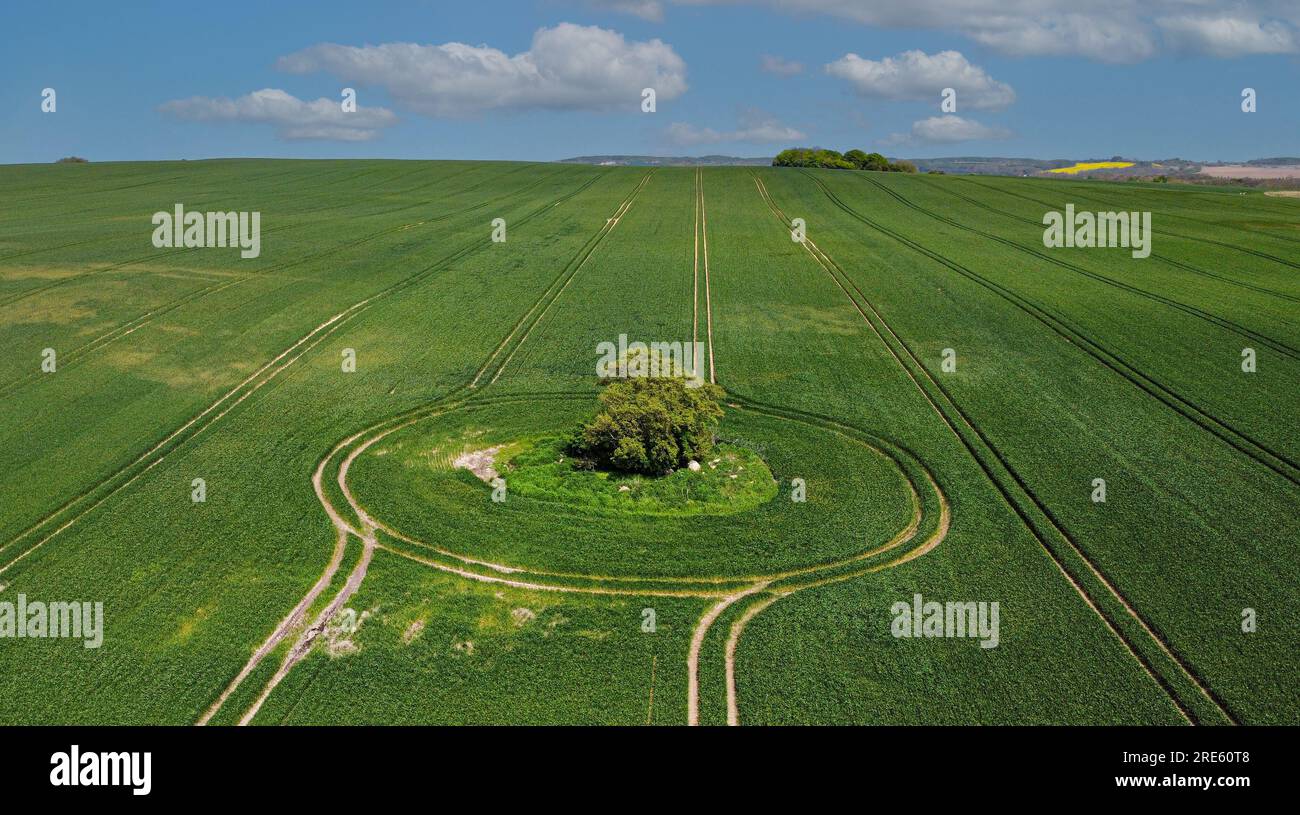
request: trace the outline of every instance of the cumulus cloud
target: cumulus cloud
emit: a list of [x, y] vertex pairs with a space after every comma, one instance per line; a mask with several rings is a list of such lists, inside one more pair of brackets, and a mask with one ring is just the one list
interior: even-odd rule
[[277, 137], [283, 140], [313, 140], [366, 141], [375, 138], [382, 129], [396, 124], [399, 118], [391, 111], [381, 107], [358, 107], [352, 112], [343, 112], [340, 101], [322, 98], [310, 102], [299, 99], [280, 89], [266, 88], [234, 99], [196, 96], [167, 102], [159, 107], [162, 112], [190, 121], [242, 122], [274, 125]]
[[686, 64], [669, 45], [657, 39], [642, 42], [628, 41], [618, 32], [597, 27], [563, 23], [551, 28], [543, 28], [534, 33], [530, 49], [513, 56], [485, 45], [473, 46], [454, 42], [438, 45], [395, 43], [360, 47], [321, 43], [279, 59], [277, 68], [297, 74], [325, 71], [348, 83], [384, 88], [396, 103], [422, 114], [440, 117], [464, 117], [495, 110], [584, 110], [639, 109], [643, 88], [654, 88], [658, 102], [674, 99], [686, 91]]
[[[680, 5], [759, 5], [793, 14], [823, 14], [878, 27], [952, 31], [1006, 54], [1020, 56], [1080, 56], [1105, 62], [1126, 63], [1150, 58], [1159, 52], [1163, 30], [1164, 41], [1175, 48], [1222, 57], [1295, 50], [1296, 29], [1300, 24], [1300, 7], [1292, 0], [1234, 0], [1230, 4], [1213, 0], [1066, 0], [888, 0], [672, 0]], [[1231, 8], [1231, 14], [1214, 15], [1205, 11], [1216, 6]], [[1161, 19], [1176, 21], [1167, 26]]]
[[768, 55], [763, 55], [760, 62], [761, 69], [767, 73], [779, 76], [792, 76], [804, 72], [804, 66], [800, 62], [788, 60], [780, 56]]
[[974, 120], [952, 115], [944, 115], [932, 117], [914, 122], [909, 134], [895, 134], [886, 141], [891, 144], [906, 144], [910, 143], [931, 144], [949, 144], [967, 141], [986, 140], [1000, 140], [1010, 138], [1013, 134], [1005, 129], [985, 125]]
[[670, 125], [666, 133], [668, 141], [677, 146], [694, 146], [709, 144], [742, 142], [754, 144], [796, 142], [806, 138], [806, 134], [781, 122], [763, 111], [751, 110], [743, 113], [738, 120], [738, 129], [721, 132], [711, 128], [702, 128], [680, 122]]
[[1212, 17], [1178, 16], [1159, 18], [1157, 22], [1163, 32], [1165, 41], [1178, 50], [1202, 53], [1225, 58], [1256, 54], [1292, 53], [1297, 50], [1296, 40], [1290, 29], [1278, 22], [1266, 22], [1226, 16]]
[[824, 67], [828, 74], [848, 81], [859, 95], [896, 100], [930, 100], [937, 103], [943, 88], [956, 89], [958, 109], [964, 106], [980, 109], [1004, 108], [1014, 102], [1016, 95], [1010, 85], [993, 79], [981, 68], [970, 63], [960, 52], [949, 50], [930, 55], [918, 50], [911, 50], [894, 57], [872, 60], [850, 53]]

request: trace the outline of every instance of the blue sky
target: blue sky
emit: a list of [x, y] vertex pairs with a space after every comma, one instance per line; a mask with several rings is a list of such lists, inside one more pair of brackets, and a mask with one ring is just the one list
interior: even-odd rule
[[[231, 156], [444, 158], [549, 160], [590, 153], [770, 155], [793, 144], [876, 150], [895, 156], [1001, 155], [1046, 158], [1129, 157], [1229, 160], [1300, 153], [1300, 4], [1283, 0], [1095, 0], [1091, 4], [1051, 0], [521, 0], [510, 2], [315, 2], [124, 3], [47, 3], [6, 8], [0, 69], [0, 163], [47, 162], [71, 153], [95, 160], [148, 160]], [[1258, 92], [1258, 112], [1241, 112], [1241, 91], [1249, 86]], [[641, 112], [640, 88], [657, 87], [657, 110]], [[358, 111], [342, 113], [340, 90], [356, 87]], [[940, 90], [957, 88], [956, 113], [940, 111]], [[44, 88], [56, 90], [56, 112], [41, 112]]]

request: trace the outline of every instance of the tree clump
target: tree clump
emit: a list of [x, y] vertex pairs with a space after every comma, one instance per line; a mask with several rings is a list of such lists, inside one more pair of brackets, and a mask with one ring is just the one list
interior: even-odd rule
[[858, 170], [914, 173], [918, 171], [915, 165], [907, 161], [891, 161], [878, 152], [867, 153], [859, 149], [854, 149], [842, 154], [837, 151], [818, 148], [791, 148], [781, 152], [773, 160], [773, 166]]
[[773, 166], [781, 166], [830, 169], [854, 169], [855, 165], [843, 155], [837, 151], [825, 149], [801, 148], [791, 148], [781, 152], [773, 160]]
[[720, 403], [723, 391], [715, 385], [677, 377], [640, 377], [617, 380], [606, 386], [599, 397], [602, 407], [595, 417], [578, 427], [568, 445], [568, 452], [590, 467], [649, 475], [662, 475], [687, 465], [690, 461], [703, 459], [713, 451], [717, 426], [723, 412]]

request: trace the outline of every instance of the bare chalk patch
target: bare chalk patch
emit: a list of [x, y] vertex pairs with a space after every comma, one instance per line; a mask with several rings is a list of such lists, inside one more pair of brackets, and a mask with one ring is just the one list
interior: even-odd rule
[[499, 476], [494, 467], [495, 457], [504, 447], [504, 445], [498, 445], [487, 449], [464, 452], [453, 461], [453, 468], [470, 470], [477, 477], [486, 483], [490, 483]]
[[511, 616], [516, 627], [522, 627], [536, 618], [536, 612], [526, 607], [521, 607], [511, 610]]
[[402, 639], [405, 644], [409, 644], [420, 636], [426, 625], [425, 621], [421, 620], [416, 620], [410, 624], [402, 635]]

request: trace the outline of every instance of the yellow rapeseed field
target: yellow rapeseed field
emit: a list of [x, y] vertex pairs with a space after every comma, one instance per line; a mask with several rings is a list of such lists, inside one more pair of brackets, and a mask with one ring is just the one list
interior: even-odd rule
[[1110, 161], [1103, 162], [1077, 163], [1073, 166], [1054, 169], [1047, 171], [1051, 173], [1068, 174], [1074, 175], [1081, 172], [1085, 172], [1098, 169], [1111, 169], [1124, 168], [1133, 166], [1134, 162]]

